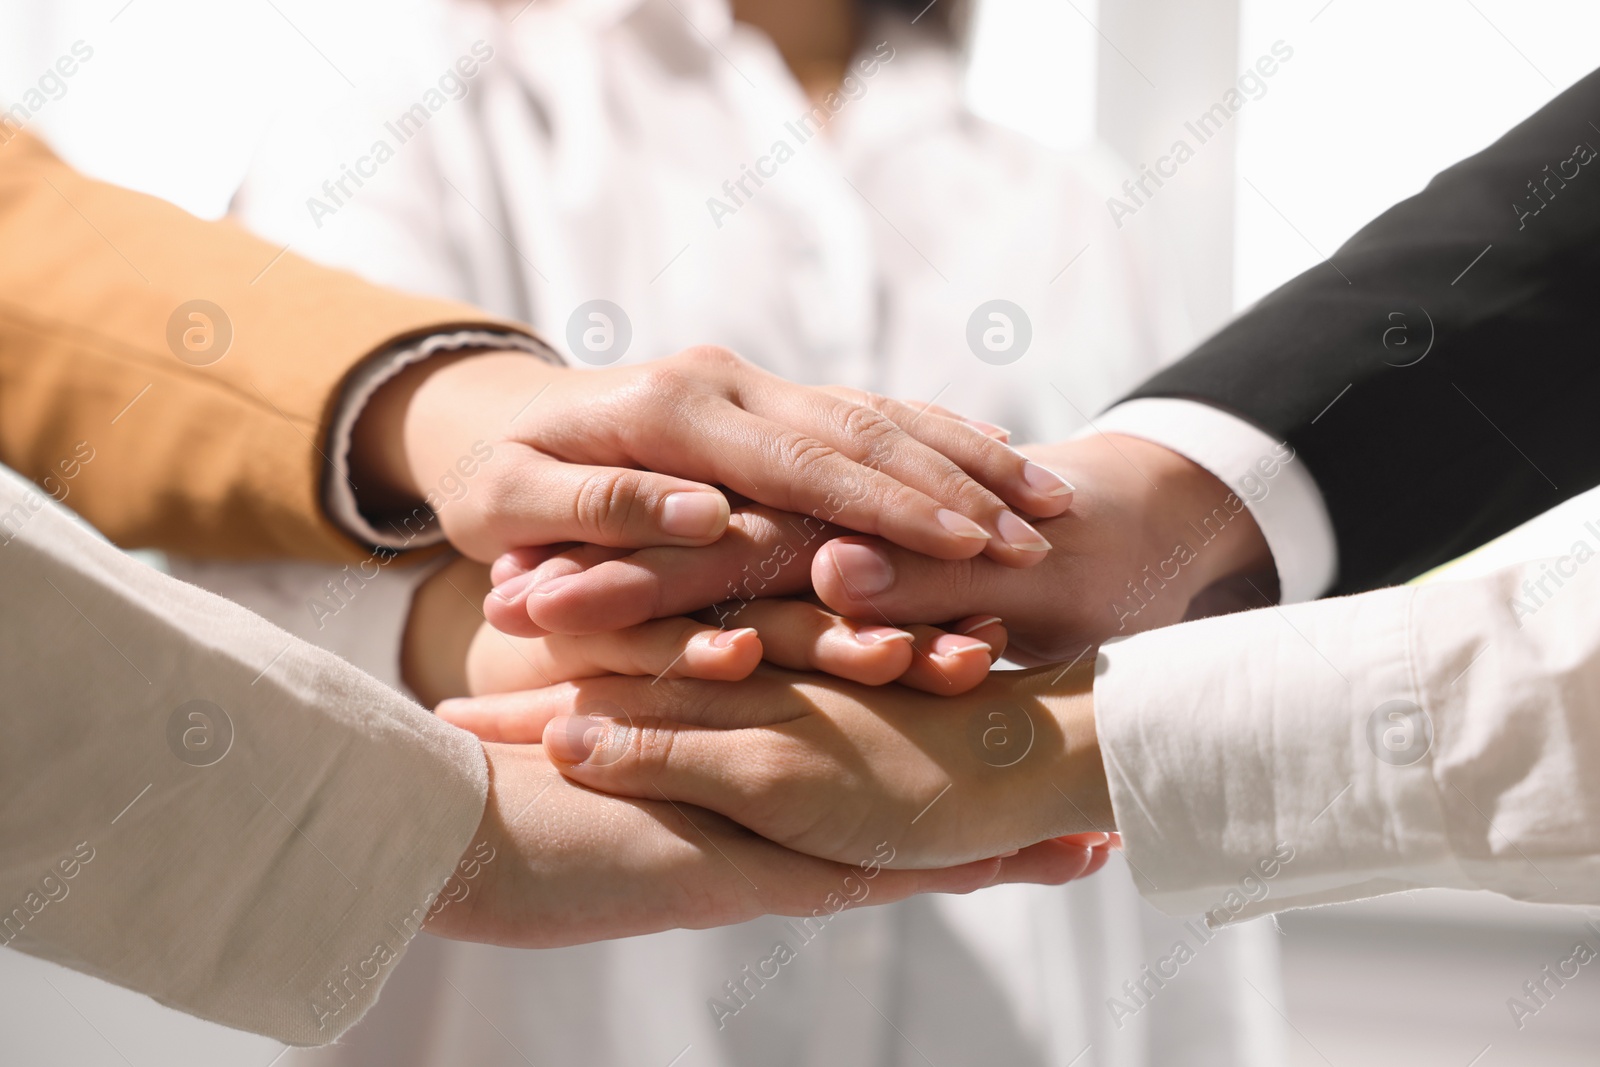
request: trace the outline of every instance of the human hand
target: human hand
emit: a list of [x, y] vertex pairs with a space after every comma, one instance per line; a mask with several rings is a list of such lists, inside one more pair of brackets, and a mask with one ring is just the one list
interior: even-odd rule
[[1008, 567], [1036, 564], [1048, 545], [1012, 508], [1036, 515], [1057, 514], [1071, 489], [972, 424], [937, 409], [922, 409], [881, 398], [795, 386], [721, 349], [701, 346], [646, 365], [582, 371], [552, 366], [527, 354], [498, 352], [436, 357], [402, 371], [369, 400], [353, 434], [351, 473], [367, 509], [400, 513], [422, 501], [435, 503], [445, 533], [465, 555], [486, 562], [517, 546], [572, 542], [624, 547], [710, 544], [723, 532], [730, 509], [718, 486], [777, 508], [821, 517], [939, 558], [958, 559], [984, 552]]
[[872, 689], [826, 678], [765, 669], [738, 685], [689, 680], [658, 682], [612, 677], [439, 705], [438, 716], [493, 742], [540, 742], [564, 775], [591, 788], [634, 797], [663, 797], [712, 809], [781, 844], [825, 858], [849, 862], [887, 840], [897, 853], [893, 866], [943, 868], [1070, 834], [1112, 830], [1111, 805], [1094, 729], [1091, 664], [996, 673], [966, 695], [932, 699], [896, 686]]
[[889, 870], [879, 841], [846, 862], [829, 862], [787, 850], [705, 810], [663, 799], [635, 800], [601, 794], [561, 777], [540, 746], [487, 744], [491, 788], [480, 828], [463, 856], [460, 892], [432, 912], [424, 928], [439, 936], [519, 947], [555, 947], [679, 928], [705, 928], [745, 921], [766, 914], [822, 917], [850, 907], [887, 903], [925, 892], [966, 893], [989, 885], [1016, 882], [1058, 884], [1078, 877], [1104, 862], [1104, 851], [1069, 842], [1046, 842], [1005, 858], [989, 858], [942, 870]]
[[762, 662], [797, 671], [814, 671], [872, 686], [896, 682], [914, 689], [946, 696], [966, 691], [981, 683], [1005, 648], [1005, 629], [993, 616], [962, 620], [954, 634], [928, 625], [902, 628], [858, 624], [805, 601], [769, 600], [749, 605], [734, 628], [723, 628], [698, 619], [680, 616], [653, 620], [617, 631], [579, 636], [556, 634], [535, 638], [513, 638], [485, 623], [480, 626], [466, 659], [466, 690], [474, 695], [520, 691], [611, 674], [664, 680], [682, 678], [737, 682], [749, 676]]
[[[1008, 655], [1024, 664], [1067, 660], [1098, 641], [1180, 621], [1230, 579], [1252, 577], [1256, 588], [1237, 582], [1257, 605], [1276, 588], [1269, 551], [1245, 505], [1209, 472], [1167, 449], [1135, 438], [1108, 435], [1025, 450], [1078, 485], [1070, 510], [1039, 525], [1054, 546], [1039, 567], [1020, 572], [983, 558], [947, 562], [760, 507], [735, 509], [727, 536], [708, 548], [654, 548], [635, 551], [588, 548], [504, 560], [495, 573], [515, 603], [490, 595], [484, 606], [494, 623], [511, 628], [525, 616], [547, 630], [586, 633], [688, 610], [714, 599], [794, 595], [814, 589], [825, 604], [842, 615], [889, 624], [935, 623], [982, 614], [1003, 618], [1010, 640]], [[510, 585], [524, 567], [533, 577]]]
[[1043, 565], [1018, 582], [979, 561], [937, 561], [873, 538], [847, 537], [825, 544], [814, 559], [811, 574], [818, 597], [833, 609], [848, 613], [871, 609], [902, 622], [921, 622], [982, 610], [1003, 617], [1012, 638], [1010, 656], [1020, 663], [1065, 660], [1104, 640], [1176, 623], [1190, 616], [1201, 596], [1220, 604], [1209, 592], [1254, 576], [1253, 606], [1261, 606], [1263, 590], [1277, 590], [1269, 549], [1245, 503], [1207, 470], [1160, 445], [1121, 435], [1100, 435], [1062, 444], [1024, 449], [1060, 470], [1079, 487], [1070, 511], [1040, 525], [1055, 546]]
[[657, 619], [615, 631], [581, 636], [554, 634], [533, 638], [511, 637], [484, 622], [476, 606], [487, 587], [488, 571], [480, 564], [460, 558], [438, 569], [414, 592], [401, 646], [402, 677], [419, 700], [430, 706], [446, 698], [530, 689], [608, 674], [735, 681], [750, 675], [763, 661], [796, 670], [815, 670], [872, 686], [895, 682], [932, 693], [955, 694], [979, 685], [1006, 647], [1006, 631], [993, 616], [963, 620], [949, 632], [926, 625], [900, 628], [852, 622], [812, 603], [785, 599], [761, 600], [724, 613], [702, 612], [699, 619], [680, 616]]

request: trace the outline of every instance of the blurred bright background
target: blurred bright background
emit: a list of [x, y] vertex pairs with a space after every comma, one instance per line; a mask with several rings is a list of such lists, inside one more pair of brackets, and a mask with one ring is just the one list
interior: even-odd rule
[[[1127, 225], [1157, 227], [1185, 284], [1191, 318], [1205, 332], [1288, 278], [1319, 263], [1375, 213], [1421, 188], [1434, 172], [1481, 147], [1600, 63], [1600, 3], [1583, 0], [979, 0], [973, 24], [969, 96], [978, 113], [1066, 150], [1107, 146], [1121, 155], [1119, 177], [1134, 177], [1279, 40], [1294, 50], [1257, 98]], [[222, 215], [265, 124], [308, 115], [382, 55], [385, 34], [404, 34], [411, 1], [237, 0], [9, 0], [0, 11], [0, 100], [13, 101], [78, 40], [95, 53], [32, 125], [74, 163], [97, 175], [157, 194], [203, 216]], [[1574, 909], [1523, 906], [1480, 894], [1426, 893], [1288, 915], [1280, 923], [1295, 1064], [1401, 1065], [1592, 1064], [1600, 1061], [1600, 975], [1583, 972], [1519, 1031], [1505, 1005], [1543, 966], [1569, 956], [1587, 916]], [[268, 1067], [277, 1044], [186, 1020], [91, 979], [0, 952], [0, 1062], [33, 1064], [200, 1063]], [[1564, 551], [1584, 518], [1600, 517], [1600, 501], [1581, 497], [1463, 567]]]

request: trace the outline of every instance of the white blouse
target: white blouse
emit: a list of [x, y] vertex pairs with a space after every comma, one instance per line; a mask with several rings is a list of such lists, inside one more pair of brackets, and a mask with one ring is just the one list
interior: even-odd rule
[[[360, 91], [298, 112], [264, 147], [235, 207], [245, 223], [298, 252], [403, 288], [457, 297], [532, 323], [578, 364], [649, 360], [695, 343], [716, 342], [798, 382], [842, 382], [945, 405], [1009, 427], [1022, 439], [1063, 439], [1190, 340], [1155, 249], [1109, 223], [1098, 155], [1063, 156], [977, 118], [962, 106], [960, 57], [936, 38], [892, 19], [874, 23], [820, 134], [809, 103], [766, 36], [732, 21], [723, 0], [577, 0], [502, 7], [454, 3], [418, 28], [418, 52], [366, 70], [340, 60]], [[486, 1063], [556, 1062], [726, 1064], [922, 1063], [918, 1047], [945, 1061], [1129, 1066], [1169, 1062], [1280, 1063], [1279, 1019], [1239, 981], [1276, 984], [1273, 933], [1250, 928], [1228, 931], [1152, 1010], [1118, 1020], [1106, 1000], [1183, 929], [1141, 900], [1119, 863], [1098, 877], [1067, 888], [1015, 887], [848, 913], [754, 1005], [721, 1028], [707, 1003], [744, 964], [769, 954], [778, 919], [530, 954], [462, 944], [416, 945], [368, 1022], [310, 1062]], [[410, 578], [396, 567], [319, 629], [305, 605], [326, 575], [301, 565], [270, 568], [185, 567], [183, 571], [391, 680]]]

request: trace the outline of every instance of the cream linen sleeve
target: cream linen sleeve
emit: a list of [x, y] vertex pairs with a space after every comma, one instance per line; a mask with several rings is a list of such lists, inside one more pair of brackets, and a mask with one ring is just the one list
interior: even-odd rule
[[1532, 901], [1600, 904], [1600, 566], [1589, 545], [1558, 560], [1524, 564], [1479, 579], [1399, 588], [1188, 623], [1109, 643], [1101, 650], [1095, 685], [1096, 720], [1115, 814], [1141, 892], [1170, 913], [1204, 912], [1212, 925], [1279, 910], [1422, 887], [1481, 888]]
[[480, 743], [327, 653], [305, 645], [234, 604], [160, 574], [100, 540], [20, 477], [0, 467], [0, 672], [5, 686], [0, 753], [0, 942], [140, 992], [185, 1012], [301, 1046], [330, 1042], [355, 1022], [371, 1003], [469, 845], [486, 803], [487, 773]]

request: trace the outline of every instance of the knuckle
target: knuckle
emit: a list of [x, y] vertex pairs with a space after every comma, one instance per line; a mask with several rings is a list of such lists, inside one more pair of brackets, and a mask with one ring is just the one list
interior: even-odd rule
[[638, 480], [632, 472], [616, 470], [596, 473], [584, 479], [573, 499], [573, 517], [575, 527], [585, 538], [596, 541], [620, 536], [631, 527], [638, 504]]
[[877, 451], [881, 447], [890, 446], [905, 436], [904, 431], [881, 411], [873, 407], [857, 403], [844, 404], [840, 420], [840, 427], [847, 439], [865, 444], [869, 452]]
[[658, 777], [669, 769], [676, 733], [675, 728], [664, 719], [652, 717], [638, 718], [628, 727], [624, 741], [627, 755], [641, 773], [649, 777]]
[[696, 345], [684, 350], [674, 358], [686, 366], [720, 376], [736, 373], [747, 364], [741, 356], [727, 348], [716, 345]]
[[824, 463], [838, 456], [836, 450], [818, 439], [797, 431], [784, 431], [774, 439], [773, 448], [779, 462], [793, 470], [803, 470], [814, 464]]

